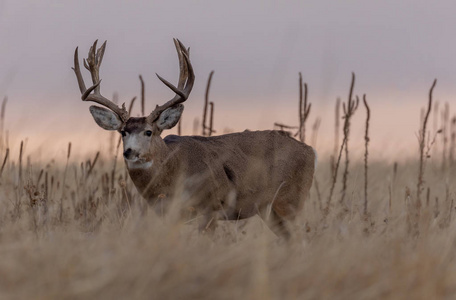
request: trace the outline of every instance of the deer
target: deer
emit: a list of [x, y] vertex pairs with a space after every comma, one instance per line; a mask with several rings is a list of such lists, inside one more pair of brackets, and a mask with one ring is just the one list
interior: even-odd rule
[[97, 49], [97, 40], [90, 48], [87, 59], [83, 60], [85, 68], [89, 71], [92, 79], [92, 86], [86, 87], [80, 68], [77, 47], [74, 54], [74, 68], [82, 100], [93, 102], [101, 106], [91, 105], [89, 110], [96, 123], [103, 129], [120, 132], [123, 144], [123, 157], [131, 180], [142, 197], [158, 211], [162, 211], [177, 197], [186, 198], [182, 203], [182, 212], [191, 211], [199, 220], [199, 231], [204, 232], [213, 232], [217, 220], [237, 220], [259, 215], [277, 236], [289, 238], [292, 232], [291, 228], [296, 217], [301, 210], [312, 185], [316, 161], [316, 153], [312, 147], [298, 141], [285, 132], [274, 130], [240, 132], [208, 137], [202, 136], [185, 136], [169, 135], [161, 137], [163, 131], [173, 128], [179, 121], [184, 109], [183, 103], [187, 100], [194, 85], [195, 77], [188, 50], [178, 39], [173, 39], [178, 56], [180, 72], [177, 87], [156, 73], [158, 79], [176, 94], [173, 98], [162, 105], [156, 105], [155, 109], [147, 116], [139, 117], [131, 117], [123, 104], [119, 106], [103, 96], [100, 91], [100, 67], [106, 47], [106, 41]]

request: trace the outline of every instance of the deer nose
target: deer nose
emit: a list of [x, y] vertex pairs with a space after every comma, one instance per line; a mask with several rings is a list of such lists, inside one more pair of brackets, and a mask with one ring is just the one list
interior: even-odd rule
[[127, 159], [129, 159], [131, 155], [132, 151], [132, 150], [133, 149], [129, 148], [125, 151], [124, 150], [123, 156]]

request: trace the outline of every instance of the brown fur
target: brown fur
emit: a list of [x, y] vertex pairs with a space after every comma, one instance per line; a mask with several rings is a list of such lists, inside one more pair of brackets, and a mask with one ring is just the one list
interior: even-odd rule
[[[236, 133], [212, 137], [170, 135], [162, 139], [158, 136], [152, 139], [151, 155], [154, 160], [153, 166], [147, 170], [130, 169], [130, 176], [141, 194], [152, 204], [173, 198], [176, 191], [183, 190], [187, 201], [184, 209], [191, 208], [205, 217], [200, 226], [205, 229], [208, 223], [214, 224], [213, 219], [226, 219], [233, 220], [251, 217], [257, 214], [266, 217], [267, 207], [272, 203], [272, 229], [281, 234], [289, 235], [284, 223], [292, 221], [300, 210], [312, 184], [314, 169], [315, 154], [312, 148], [279, 131], [247, 131], [240, 133]], [[125, 126], [132, 131], [137, 120]]]
[[146, 118], [140, 117], [130, 117], [127, 121], [123, 129], [125, 131], [128, 133], [137, 133], [143, 131], [147, 123], [147, 122]]

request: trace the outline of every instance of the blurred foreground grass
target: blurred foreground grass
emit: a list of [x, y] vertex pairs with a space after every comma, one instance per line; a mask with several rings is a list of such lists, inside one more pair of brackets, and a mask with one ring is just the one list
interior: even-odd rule
[[220, 222], [213, 239], [198, 233], [196, 222], [179, 220], [173, 211], [161, 218], [139, 196], [126, 175], [123, 163], [119, 161], [113, 177], [113, 162], [100, 157], [95, 165], [93, 157], [80, 164], [70, 162], [67, 167], [52, 163], [42, 165], [28, 161], [19, 169], [19, 163], [7, 162], [0, 181], [0, 299], [232, 299], [237, 297], [251, 299], [435, 299], [456, 297], [456, 225], [453, 214], [455, 203], [454, 170], [428, 163], [425, 175], [425, 192], [420, 203], [415, 199], [418, 163], [412, 161], [397, 165], [396, 172], [392, 163], [378, 162], [369, 166], [369, 215], [363, 215], [364, 190], [363, 165], [354, 164], [351, 170], [347, 196], [344, 204], [338, 201], [341, 187], [337, 184], [329, 213], [326, 217], [320, 208], [327, 200], [331, 180], [329, 162], [319, 162], [316, 175], [320, 196], [314, 186], [294, 229], [294, 235], [289, 242], [278, 240], [259, 217], [235, 222]]

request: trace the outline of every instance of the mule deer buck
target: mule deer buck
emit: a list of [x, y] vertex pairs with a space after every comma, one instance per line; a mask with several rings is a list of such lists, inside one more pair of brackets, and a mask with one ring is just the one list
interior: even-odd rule
[[[83, 101], [92, 101], [103, 106], [91, 106], [90, 111], [96, 123], [105, 130], [117, 130], [122, 136], [125, 162], [130, 176], [137, 189], [148, 202], [159, 207], [168, 203], [175, 197], [185, 197], [184, 209], [192, 210], [201, 216], [200, 230], [212, 229], [216, 220], [235, 220], [251, 217], [257, 214], [270, 220], [270, 227], [276, 234], [288, 237], [290, 233], [288, 223], [293, 220], [302, 207], [312, 184], [314, 169], [315, 154], [313, 148], [292, 138], [286, 133], [279, 131], [247, 131], [210, 137], [169, 135], [162, 139], [160, 136], [162, 131], [174, 127], [178, 122], [183, 111], [183, 103], [187, 100], [194, 84], [195, 77], [189, 57], [189, 52], [179, 40], [174, 39], [180, 66], [180, 74], [177, 87], [161, 77], [157, 73], [158, 78], [176, 94], [173, 98], [161, 106], [157, 106], [147, 117], [130, 117], [124, 105], [120, 107], [101, 95], [99, 70], [106, 46], [106, 42], [96, 51], [96, 41], [90, 49], [84, 65], [90, 72], [93, 85], [87, 89], [80, 70], [77, 47], [74, 56], [74, 69]], [[178, 196], [176, 191], [183, 191]]]

